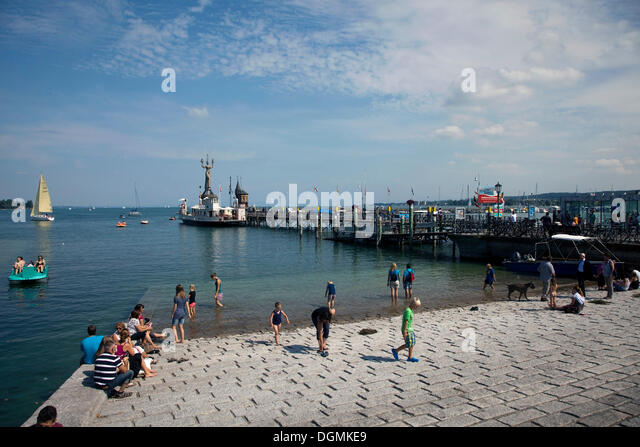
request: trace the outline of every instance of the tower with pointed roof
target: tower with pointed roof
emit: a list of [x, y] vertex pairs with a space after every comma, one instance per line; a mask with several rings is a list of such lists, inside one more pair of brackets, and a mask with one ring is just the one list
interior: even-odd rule
[[235, 196], [237, 200], [238, 206], [241, 207], [247, 208], [248, 206], [248, 193], [241, 188], [239, 181], [239, 179], [237, 179], [237, 181], [235, 189]]

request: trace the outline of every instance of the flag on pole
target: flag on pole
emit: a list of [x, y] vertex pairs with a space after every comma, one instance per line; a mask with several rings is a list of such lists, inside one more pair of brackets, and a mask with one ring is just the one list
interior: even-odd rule
[[338, 192], [340, 192], [339, 187], [337, 184], [336, 188], [336, 192], [340, 193]]
[[313, 188], [314, 190], [314, 192], [318, 192], [317, 186], [315, 184]]
[[220, 184], [219, 189], [220, 194], [222, 191], [222, 187]]
[[390, 189], [391, 188], [387, 187], [387, 192], [389, 196], [390, 194]]
[[413, 197], [414, 195], [414, 191], [412, 186], [411, 185], [411, 191]]

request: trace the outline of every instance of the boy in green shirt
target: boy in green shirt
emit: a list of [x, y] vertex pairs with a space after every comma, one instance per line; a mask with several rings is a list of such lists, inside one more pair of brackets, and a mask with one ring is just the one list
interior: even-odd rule
[[399, 360], [398, 352], [408, 347], [408, 357], [407, 361], [413, 362], [417, 362], [420, 360], [412, 356], [415, 343], [415, 335], [412, 327], [413, 317], [413, 312], [422, 304], [418, 298], [412, 298], [410, 305], [404, 311], [402, 323], [402, 332], [405, 343], [401, 346], [395, 349], [392, 349], [392, 353], [395, 359]]

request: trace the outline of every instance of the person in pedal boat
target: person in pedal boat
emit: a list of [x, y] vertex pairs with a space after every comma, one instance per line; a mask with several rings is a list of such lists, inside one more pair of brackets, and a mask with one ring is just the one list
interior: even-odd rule
[[35, 264], [36, 269], [38, 273], [43, 273], [46, 265], [46, 263], [42, 256], [40, 255], [38, 256], [38, 260]]

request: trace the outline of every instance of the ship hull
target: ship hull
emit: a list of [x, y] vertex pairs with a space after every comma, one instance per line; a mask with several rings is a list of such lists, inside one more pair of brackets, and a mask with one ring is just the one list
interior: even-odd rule
[[234, 227], [245, 226], [248, 222], [245, 220], [225, 220], [203, 217], [181, 216], [180, 219], [184, 225], [188, 225], [195, 226], [218, 227]]
[[51, 222], [55, 220], [56, 219], [52, 216], [42, 215], [33, 215], [35, 216], [30, 216], [30, 220], [35, 221], [49, 221]]

